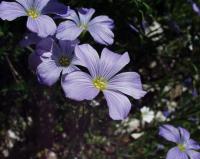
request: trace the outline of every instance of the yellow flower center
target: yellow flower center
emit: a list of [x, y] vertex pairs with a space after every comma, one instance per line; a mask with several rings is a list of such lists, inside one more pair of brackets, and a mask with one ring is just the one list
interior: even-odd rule
[[59, 60], [59, 64], [64, 67], [66, 67], [70, 65], [70, 61], [67, 57], [63, 56], [61, 56]]
[[186, 149], [184, 144], [178, 144], [178, 147], [181, 152], [184, 152]]
[[101, 91], [106, 89], [107, 87], [107, 82], [104, 78], [100, 77], [98, 77], [93, 80], [93, 84], [97, 89], [101, 90]]
[[31, 9], [27, 11], [27, 15], [32, 18], [35, 19], [39, 16], [39, 12], [38, 14], [37, 10], [33, 9]]

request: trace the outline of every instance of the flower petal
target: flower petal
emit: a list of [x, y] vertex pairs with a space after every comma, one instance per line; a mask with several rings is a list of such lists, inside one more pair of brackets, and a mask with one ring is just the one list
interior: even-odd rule
[[173, 148], [168, 151], [166, 159], [189, 159], [186, 153], [185, 152], [181, 152], [178, 147], [175, 147]]
[[188, 153], [187, 154], [189, 155], [190, 159], [200, 159], [200, 152], [194, 151], [195, 150], [190, 150], [186, 152]]
[[109, 79], [122, 69], [124, 66], [128, 64], [130, 60], [129, 56], [127, 52], [122, 55], [115, 53], [111, 51], [106, 48], [104, 49], [103, 50], [101, 55], [100, 64], [100, 74], [108, 79]]
[[34, 1], [32, 0], [15, 0], [22, 5], [26, 10], [30, 9], [33, 5]]
[[34, 6], [37, 10], [42, 11], [43, 8], [47, 5], [50, 0], [34, 0]]
[[78, 47], [78, 44], [75, 48], [75, 53], [80, 65], [86, 67], [89, 71], [92, 76], [92, 77], [96, 77], [96, 76], [98, 72], [99, 60], [99, 56], [95, 49], [91, 46], [88, 44], [82, 44], [84, 45], [79, 45]]
[[98, 24], [89, 25], [88, 30], [91, 35], [95, 41], [101, 44], [108, 45], [109, 45], [113, 44], [114, 40], [114, 35], [110, 28], [108, 28], [110, 27], [106, 25], [102, 25], [97, 23]]
[[181, 139], [183, 142], [184, 142], [190, 139], [190, 133], [185, 129], [181, 127], [178, 127], [179, 131], [180, 131]]
[[30, 18], [32, 17], [28, 17], [27, 26], [29, 30], [38, 34], [38, 36], [42, 37], [46, 37], [50, 35], [54, 35], [54, 34], [56, 30], [56, 25], [52, 18], [49, 18], [51, 17], [44, 15], [42, 15], [35, 19]]
[[114, 27], [114, 21], [107, 16], [103, 16], [105, 15], [101, 16], [98, 16], [91, 20], [89, 24], [90, 26], [98, 24], [102, 25], [106, 25], [104, 26], [107, 27], [111, 29], [115, 28]]
[[55, 62], [56, 61], [54, 61], [50, 59], [49, 60], [43, 61], [37, 68], [37, 73], [39, 80], [40, 78], [41, 83], [46, 85], [51, 86], [59, 79], [62, 69], [63, 68], [58, 67]]
[[50, 52], [52, 49], [54, 41], [52, 38], [48, 37], [43, 39], [36, 45], [36, 53], [39, 55], [41, 55], [46, 52]]
[[74, 55], [75, 46], [79, 43], [79, 40], [70, 41], [66, 40], [59, 40], [59, 44], [62, 51], [62, 53], [63, 53], [69, 57], [70, 58], [72, 58]]
[[35, 33], [29, 32], [30, 33], [26, 33], [23, 38], [19, 43], [21, 47], [26, 47], [30, 45], [36, 44], [41, 40], [43, 39], [40, 37]]
[[83, 30], [84, 29], [82, 29], [75, 24], [74, 22], [70, 21], [67, 21], [60, 23], [57, 29], [56, 39], [57, 38], [61, 40], [69, 40], [73, 41], [74, 40], [80, 35]]
[[95, 98], [98, 95], [99, 91], [93, 86], [91, 76], [85, 73], [80, 71], [75, 71], [77, 72], [73, 72], [65, 76], [62, 81], [62, 87], [65, 93], [65, 96], [72, 99], [79, 101], [86, 100], [91, 100]]
[[195, 150], [200, 150], [200, 146], [199, 143], [198, 143], [192, 139], [189, 139], [186, 144], [187, 149], [188, 149], [192, 150], [190, 149]]
[[112, 119], [117, 120], [121, 120], [125, 119], [130, 111], [131, 107], [131, 104], [128, 98], [124, 95], [123, 94], [108, 90], [104, 90], [106, 91], [103, 91], [105, 97], [109, 108], [109, 114]]
[[95, 12], [96, 11], [92, 8], [89, 9], [85, 8], [81, 8], [78, 12], [80, 19], [81, 24], [83, 25], [87, 25], [91, 18]]
[[167, 124], [164, 125], [159, 127], [159, 135], [165, 138], [166, 140], [171, 141], [177, 143], [181, 142], [180, 141], [180, 135], [179, 130], [171, 125]]
[[36, 67], [43, 61], [39, 58], [41, 57], [39, 56], [34, 52], [35, 53], [31, 53], [28, 58], [29, 68], [34, 71], [38, 68]]
[[78, 71], [79, 69], [79, 68], [72, 64], [67, 67], [63, 67], [62, 75], [65, 75], [75, 71]]
[[200, 8], [197, 4], [193, 2], [192, 5], [193, 11], [196, 12], [200, 17]]
[[0, 17], [2, 20], [6, 20], [11, 21], [17, 18], [22, 16], [26, 16], [26, 12], [24, 8], [18, 3], [14, 2], [8, 2], [2, 1], [0, 4]]
[[51, 14], [62, 15], [60, 16], [64, 15], [68, 15], [67, 14], [70, 8], [69, 7], [64, 5], [65, 4], [60, 3], [56, 0], [50, 0], [48, 4], [47, 2], [47, 4], [42, 11], [43, 14]]
[[65, 16], [66, 17], [62, 17], [69, 20], [71, 20], [75, 23], [77, 24], [75, 25], [80, 25], [80, 20], [77, 14], [74, 10], [70, 9], [69, 12], [70, 13]]
[[126, 73], [121, 73], [115, 76], [110, 80], [108, 85], [108, 89], [122, 92], [123, 93], [131, 96], [136, 99], [139, 99], [143, 97], [146, 93], [146, 92], [142, 90], [142, 85], [141, 81], [140, 76], [138, 73], [134, 72], [124, 72]]

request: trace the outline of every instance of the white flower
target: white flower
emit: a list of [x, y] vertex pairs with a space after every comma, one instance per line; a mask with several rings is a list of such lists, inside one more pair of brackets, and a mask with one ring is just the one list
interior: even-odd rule
[[134, 118], [130, 120], [128, 124], [127, 131], [127, 132], [131, 132], [135, 130], [138, 130], [140, 126], [140, 121], [138, 119]]
[[130, 133], [134, 131], [139, 131], [140, 129], [140, 120], [139, 120], [135, 118], [127, 118], [125, 119], [121, 122], [122, 123], [116, 125], [117, 129], [115, 132], [115, 135], [118, 134]]
[[20, 140], [19, 136], [17, 136], [17, 135], [14, 131], [10, 130], [7, 131], [7, 132], [10, 139], [19, 140]]
[[152, 111], [147, 107], [143, 107], [141, 110], [143, 123], [144, 122], [150, 123], [154, 118], [154, 112]]
[[168, 101], [166, 104], [169, 112], [174, 112], [178, 105], [177, 102], [173, 101]]
[[158, 111], [155, 116], [155, 119], [160, 122], [166, 121], [167, 118], [165, 117], [161, 111]]
[[132, 133], [131, 136], [132, 138], [137, 139], [144, 135], [144, 132], [139, 132], [141, 133]]

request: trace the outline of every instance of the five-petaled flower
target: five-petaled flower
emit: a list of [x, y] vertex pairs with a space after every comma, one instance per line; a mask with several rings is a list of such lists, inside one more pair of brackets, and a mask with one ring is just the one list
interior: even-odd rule
[[77, 13], [75, 11], [71, 10], [70, 9], [69, 16], [66, 16], [67, 21], [61, 23], [58, 27], [56, 36], [58, 39], [65, 40], [74, 40], [82, 33], [86, 33], [84, 32], [88, 31], [97, 43], [108, 45], [113, 44], [113, 41], [114, 35], [111, 29], [114, 27], [113, 22], [114, 21], [107, 16], [98, 16], [91, 20], [92, 17], [96, 10], [92, 9], [81, 8], [78, 12], [78, 16]]
[[38, 36], [45, 37], [49, 35], [53, 35], [55, 33], [56, 29], [57, 28], [55, 23], [52, 18], [46, 15], [46, 14], [51, 13], [59, 15], [63, 15], [67, 14], [68, 9], [69, 8], [64, 5], [60, 3], [57, 2], [57, 0], [15, 0], [18, 2], [8, 2], [2, 1], [0, 5], [0, 17], [1, 19], [11, 21], [19, 17], [24, 16], [28, 16], [27, 25], [27, 27], [29, 30], [38, 34]]
[[162, 126], [159, 128], [159, 135], [163, 137], [169, 141], [171, 141], [177, 144], [177, 146], [170, 149], [167, 155], [166, 159], [189, 159], [190, 156], [190, 159], [200, 159], [200, 152], [195, 151], [197, 150], [200, 150], [200, 145], [196, 142], [194, 140], [190, 139], [190, 133], [185, 129], [181, 127], [176, 128], [171, 125], [167, 124]]
[[92, 100], [98, 95], [100, 91], [102, 91], [106, 99], [109, 109], [109, 113], [112, 119], [119, 120], [126, 118], [131, 108], [131, 104], [128, 98], [124, 94], [131, 96], [136, 99], [139, 99], [144, 96], [146, 92], [142, 90], [142, 86], [139, 73], [133, 72], [126, 72], [117, 74], [124, 66], [128, 64], [130, 60], [127, 52], [122, 55], [112, 52], [106, 48], [102, 50], [101, 59], [95, 49], [88, 44], [84, 44], [82, 45], [76, 46], [75, 51], [76, 56], [79, 63], [79, 65], [83, 66], [87, 68], [90, 74], [80, 71], [76, 71], [71, 73], [65, 77], [62, 81], [62, 86], [66, 96], [72, 99], [80, 101], [83, 100]]
[[[54, 40], [52, 43], [52, 47], [49, 51], [45, 51], [49, 49], [49, 43], [44, 41], [44, 40], [39, 43], [42, 44], [37, 46], [38, 48], [36, 53], [32, 54], [32, 55], [29, 59], [30, 63], [32, 63], [32, 67], [36, 67], [36, 73], [38, 77], [38, 79], [41, 83], [46, 85], [51, 86], [58, 80], [61, 74], [63, 75], [61, 76], [67, 75], [67, 74], [76, 70], [80, 70], [75, 66], [76, 60], [76, 59], [74, 55], [74, 49], [78, 42], [77, 40], [75, 41], [59, 41], [59, 46]], [[41, 60], [38, 65], [37, 66], [38, 60]], [[44, 47], [45, 45], [47, 48], [46, 50]], [[41, 46], [41, 48], [38, 47]], [[41, 55], [39, 56], [36, 55]]]

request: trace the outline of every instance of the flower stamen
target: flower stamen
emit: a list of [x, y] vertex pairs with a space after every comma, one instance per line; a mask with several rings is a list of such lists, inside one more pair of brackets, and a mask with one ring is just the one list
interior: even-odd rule
[[39, 16], [39, 14], [37, 10], [33, 9], [29, 9], [27, 12], [27, 15], [32, 18], [35, 19]]
[[106, 89], [107, 87], [107, 82], [104, 78], [100, 77], [98, 77], [93, 80], [93, 85], [98, 89], [102, 91]]
[[183, 144], [178, 144], [178, 147], [181, 152], [184, 152], [186, 149], [185, 145]]
[[66, 67], [70, 65], [70, 61], [67, 57], [63, 56], [62, 55], [59, 59], [59, 64], [64, 67]]

